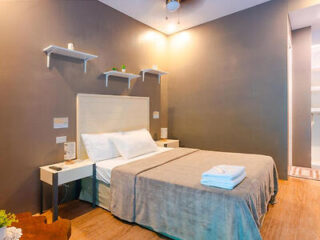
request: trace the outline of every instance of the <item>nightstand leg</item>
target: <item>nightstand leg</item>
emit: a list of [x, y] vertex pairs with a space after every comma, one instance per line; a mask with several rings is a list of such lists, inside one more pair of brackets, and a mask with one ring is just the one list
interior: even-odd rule
[[43, 212], [43, 183], [44, 182], [40, 181], [40, 214], [44, 213]]
[[58, 218], [58, 175], [56, 172], [54, 175], [53, 173], [53, 177], [52, 192], [52, 205], [53, 209], [52, 211], [53, 213], [52, 218], [52, 222], [56, 221]]
[[95, 208], [96, 206], [96, 196], [97, 192], [96, 185], [96, 164], [93, 164], [93, 172], [92, 176], [93, 176], [92, 182], [93, 186], [91, 187], [93, 188], [92, 193], [93, 194], [92, 199], [92, 207]]

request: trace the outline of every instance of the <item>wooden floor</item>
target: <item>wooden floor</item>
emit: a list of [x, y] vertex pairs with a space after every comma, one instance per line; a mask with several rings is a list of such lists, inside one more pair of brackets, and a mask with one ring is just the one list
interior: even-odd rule
[[[316, 240], [320, 239], [320, 181], [307, 180], [301, 179], [291, 178], [287, 181], [280, 181], [280, 188], [277, 199], [278, 203], [270, 207], [261, 230], [261, 234], [264, 240]], [[79, 201], [74, 201], [59, 207], [59, 216], [66, 218], [71, 219], [72, 223], [72, 240], [87, 240], [129, 239], [131, 240], [168, 239], [164, 237], [134, 224], [128, 224], [114, 217], [107, 211], [100, 208], [91, 209], [90, 204]], [[45, 213], [49, 216], [50, 213]]]
[[280, 187], [277, 199], [278, 203], [273, 206], [271, 206], [265, 218], [264, 223], [261, 229], [261, 234], [265, 240], [273, 239], [290, 240], [320, 240], [320, 181], [300, 179], [296, 178], [289, 178], [289, 181], [280, 181]]

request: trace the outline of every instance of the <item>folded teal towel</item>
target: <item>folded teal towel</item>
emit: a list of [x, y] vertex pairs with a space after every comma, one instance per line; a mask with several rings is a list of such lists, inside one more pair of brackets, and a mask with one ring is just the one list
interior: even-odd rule
[[241, 166], [229, 165], [219, 165], [215, 166], [206, 172], [205, 171], [202, 175], [202, 178], [208, 178], [212, 177], [226, 180], [232, 180], [238, 177], [244, 173], [245, 171], [245, 167]]
[[208, 186], [216, 187], [221, 188], [227, 189], [231, 190], [232, 189], [236, 186], [243, 181], [246, 176], [246, 172], [243, 172], [242, 174], [233, 180], [224, 180], [217, 178], [212, 177], [208, 178], [202, 178], [201, 180], [201, 184]]

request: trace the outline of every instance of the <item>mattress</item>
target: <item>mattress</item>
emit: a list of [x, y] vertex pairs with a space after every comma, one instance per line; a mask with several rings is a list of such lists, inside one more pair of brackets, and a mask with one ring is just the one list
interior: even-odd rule
[[[96, 205], [110, 211], [111, 196], [110, 191], [110, 185], [98, 180], [96, 186], [97, 190], [96, 199]], [[79, 197], [80, 200], [92, 203], [92, 179], [93, 178], [89, 177], [87, 178], [81, 179], [81, 191]]]
[[[136, 157], [129, 160], [122, 158], [124, 157], [119, 157], [112, 159], [101, 161], [96, 164], [97, 176], [97, 191], [96, 200], [97, 200], [96, 204], [101, 207], [107, 210], [110, 210], [110, 204], [111, 200], [110, 191], [110, 181], [113, 168], [132, 162], [153, 156], [168, 151], [172, 150], [173, 148], [158, 147], [158, 151]], [[81, 180], [81, 190], [80, 194], [79, 199], [83, 201], [92, 202], [92, 179], [93, 178], [89, 177]]]
[[107, 184], [110, 184], [112, 169], [119, 166], [132, 162], [146, 158], [168, 151], [172, 150], [172, 148], [158, 147], [158, 151], [142, 155], [128, 160], [123, 157], [119, 157], [102, 161], [97, 162], [96, 165], [96, 176], [97, 180], [101, 181]]

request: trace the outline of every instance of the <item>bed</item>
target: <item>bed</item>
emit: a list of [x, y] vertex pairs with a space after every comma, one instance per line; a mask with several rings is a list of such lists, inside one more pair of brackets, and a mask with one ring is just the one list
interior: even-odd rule
[[[277, 171], [272, 157], [261, 155], [232, 153], [218, 152], [187, 148], [167, 149], [159, 148], [156, 152], [138, 157], [129, 161], [121, 158], [102, 161], [97, 163], [98, 194], [98, 205], [108, 210], [117, 217], [129, 222], [133, 222], [175, 239], [261, 239], [259, 231], [269, 203], [274, 201], [278, 188]], [[148, 98], [95, 95], [79, 94], [77, 100], [77, 117], [78, 155], [82, 158], [87, 158], [83, 145], [79, 136], [84, 133], [124, 131], [142, 128], [149, 128], [149, 120], [150, 114]], [[228, 190], [200, 185], [201, 174], [205, 171], [218, 164], [244, 165], [248, 174], [244, 181], [232, 190]], [[91, 202], [91, 178], [82, 181], [82, 187], [80, 199]]]
[[[158, 147], [158, 151], [153, 153], [143, 155], [126, 161], [123, 157], [119, 157], [109, 160], [107, 160], [96, 163], [96, 167], [97, 189], [98, 189], [97, 194], [97, 205], [105, 209], [110, 211], [111, 196], [110, 192], [110, 188], [111, 174], [113, 169], [129, 163], [156, 155], [160, 153], [172, 150], [171, 148]], [[81, 180], [81, 184], [82, 186], [79, 198], [81, 200], [89, 202], [92, 202], [92, 178], [86, 178]]]

